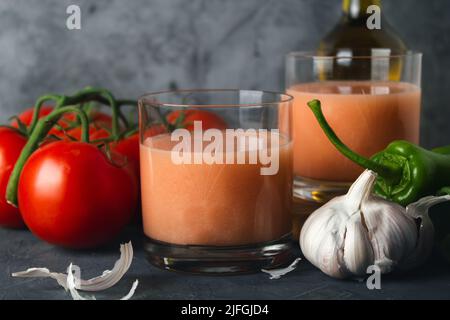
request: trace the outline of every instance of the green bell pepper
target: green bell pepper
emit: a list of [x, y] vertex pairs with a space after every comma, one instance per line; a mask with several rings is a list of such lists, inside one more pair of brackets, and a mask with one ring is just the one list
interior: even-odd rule
[[321, 109], [321, 105], [319, 100], [314, 100], [307, 103], [314, 114], [324, 132], [332, 144], [345, 156], [357, 164], [378, 174], [378, 178], [375, 187], [375, 192], [379, 195], [385, 198], [405, 206], [427, 195], [444, 194], [450, 194], [450, 146], [437, 149], [433, 151], [428, 150], [407, 141], [395, 141], [388, 145], [386, 149], [374, 155], [372, 158], [368, 159], [356, 153], [346, 146], [337, 136], [326, 120]]

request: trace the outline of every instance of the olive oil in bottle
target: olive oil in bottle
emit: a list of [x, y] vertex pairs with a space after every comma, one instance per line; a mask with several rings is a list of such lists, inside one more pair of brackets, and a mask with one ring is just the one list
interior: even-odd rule
[[[321, 41], [318, 50], [319, 55], [336, 56], [344, 59], [335, 59], [333, 65], [325, 65], [320, 68], [320, 79], [329, 79], [331, 73], [333, 78], [358, 80], [359, 79], [367, 79], [371, 71], [371, 67], [365, 62], [354, 61], [351, 63], [344, 57], [365, 56], [380, 56], [384, 57], [389, 56], [398, 55], [406, 53], [407, 49], [404, 43], [389, 24], [382, 13], [381, 0], [343, 0], [342, 5], [343, 12], [340, 20], [335, 26]], [[366, 10], [373, 4], [381, 8], [380, 17], [380, 28], [368, 29], [367, 22], [373, 13]], [[389, 62], [389, 79], [383, 80], [396, 80], [400, 77], [401, 67], [400, 59], [391, 58]]]

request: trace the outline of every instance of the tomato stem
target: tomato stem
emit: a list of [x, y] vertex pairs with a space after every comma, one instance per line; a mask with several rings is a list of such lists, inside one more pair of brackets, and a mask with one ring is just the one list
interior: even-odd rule
[[119, 112], [120, 118], [124, 124], [127, 129], [129, 129], [131, 125], [129, 119], [123, 114], [123, 110], [121, 107], [126, 105], [127, 106], [132, 106], [137, 107], [138, 103], [136, 100], [124, 99], [120, 99], [116, 101], [119, 107]]
[[14, 206], [18, 205], [17, 191], [20, 175], [26, 162], [33, 152], [38, 148], [40, 143], [47, 135], [50, 130], [57, 122], [62, 115], [69, 112], [75, 113], [79, 116], [82, 128], [81, 141], [89, 144], [89, 122], [86, 113], [82, 110], [76, 107], [70, 107], [55, 108], [50, 114], [43, 118], [39, 119], [34, 128], [16, 163], [9, 179], [6, 191], [6, 198], [7, 202]]
[[34, 131], [39, 119], [40, 110], [43, 104], [49, 100], [53, 100], [56, 102], [55, 109], [59, 109], [66, 106], [75, 105], [79, 105], [79, 108], [82, 109], [83, 104], [90, 101], [95, 101], [100, 103], [109, 105], [112, 110], [112, 119], [111, 138], [114, 142], [120, 139], [120, 132], [119, 119], [123, 122], [126, 128], [131, 127], [128, 121], [119, 108], [123, 105], [137, 105], [137, 102], [133, 100], [116, 100], [110, 91], [102, 88], [86, 87], [72, 96], [64, 96], [53, 94], [44, 95], [38, 98], [35, 104], [33, 114], [32, 121], [29, 127], [28, 132], [29, 136]]
[[61, 96], [56, 94], [48, 94], [42, 96], [38, 98], [33, 109], [33, 111], [32, 120], [28, 130], [28, 134], [31, 135], [31, 134], [35, 128], [39, 119], [39, 116], [40, 110], [44, 103], [48, 101], [54, 100], [57, 104], [61, 99]]
[[73, 96], [69, 97], [64, 97], [63, 101], [61, 101], [61, 105], [79, 104], [80, 103], [88, 100], [93, 101], [97, 101], [101, 103], [107, 102], [112, 110], [112, 125], [111, 136], [114, 141], [119, 140], [119, 121], [120, 115], [119, 106], [116, 100], [110, 91], [100, 88], [86, 87], [88, 88], [83, 89], [78, 92]]

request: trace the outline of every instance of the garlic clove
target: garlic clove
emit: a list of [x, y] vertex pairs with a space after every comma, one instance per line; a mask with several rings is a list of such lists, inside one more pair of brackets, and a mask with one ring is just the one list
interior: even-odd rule
[[374, 184], [376, 183], [377, 174], [370, 170], [365, 170], [350, 187], [347, 193], [344, 197], [348, 210], [353, 213], [360, 210], [362, 203], [371, 197]]
[[366, 228], [363, 223], [362, 218], [362, 214], [360, 213], [352, 216], [346, 226], [344, 250], [344, 262], [346, 267], [353, 275], [362, 276], [366, 274], [367, 267], [373, 264], [374, 259], [374, 255], [371, 243]]
[[367, 228], [369, 238], [371, 242], [374, 254], [374, 264], [380, 267], [382, 273], [386, 273], [391, 272], [398, 262], [411, 252], [415, 245], [417, 237], [417, 231], [414, 221], [405, 215], [405, 210], [402, 206], [374, 196], [373, 196], [362, 204], [361, 211], [363, 212], [364, 222]]
[[308, 261], [328, 275], [337, 278], [345, 278], [348, 274], [348, 270], [342, 267], [345, 227], [345, 223], [348, 219], [346, 211], [342, 206], [342, 197], [337, 197], [330, 201], [312, 214], [307, 220], [302, 228], [300, 235], [300, 244], [303, 254]]

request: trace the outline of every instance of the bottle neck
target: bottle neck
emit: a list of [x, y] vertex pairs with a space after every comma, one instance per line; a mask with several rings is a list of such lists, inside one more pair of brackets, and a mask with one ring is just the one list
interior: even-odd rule
[[381, 0], [343, 0], [342, 4], [342, 8], [344, 15], [350, 19], [359, 19], [363, 18], [367, 16], [367, 8], [372, 5], [376, 5], [380, 7], [381, 7]]

